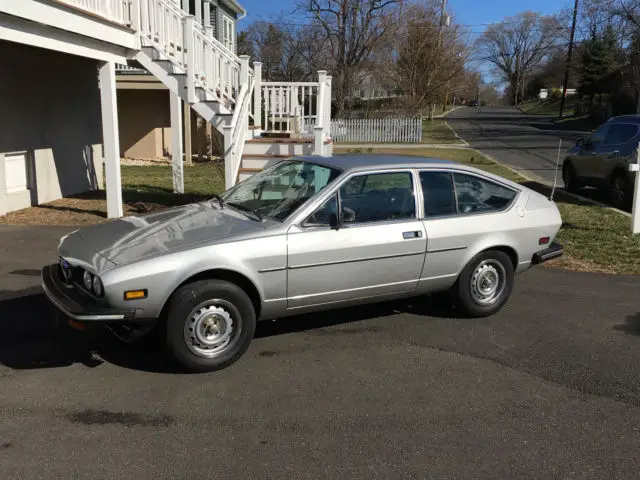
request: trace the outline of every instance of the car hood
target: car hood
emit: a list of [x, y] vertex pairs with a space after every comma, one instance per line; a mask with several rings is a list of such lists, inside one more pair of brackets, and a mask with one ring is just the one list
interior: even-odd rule
[[79, 229], [61, 242], [60, 255], [69, 260], [77, 260], [81, 263], [88, 263], [97, 268], [96, 254], [114, 264], [123, 264], [168, 252], [179, 250], [197, 245], [217, 242], [222, 239], [262, 230], [264, 225], [230, 208], [218, 209], [207, 203], [199, 203], [186, 205], [140, 216], [123, 218]]

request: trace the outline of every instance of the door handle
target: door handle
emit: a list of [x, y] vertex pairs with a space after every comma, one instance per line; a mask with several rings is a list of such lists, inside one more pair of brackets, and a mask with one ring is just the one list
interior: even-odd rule
[[421, 238], [422, 236], [422, 231], [411, 231], [407, 232], [403, 232], [403, 238], [406, 239], [417, 238]]

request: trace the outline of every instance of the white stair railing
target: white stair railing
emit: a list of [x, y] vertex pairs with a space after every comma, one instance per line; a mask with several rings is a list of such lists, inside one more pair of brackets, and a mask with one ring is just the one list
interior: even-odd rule
[[324, 144], [330, 137], [331, 97], [331, 86], [332, 78], [326, 75], [326, 71], [318, 71], [318, 82], [264, 82], [257, 80], [255, 89], [259, 89], [260, 93], [256, 98], [261, 101], [262, 107], [256, 102], [254, 109], [254, 122], [270, 132], [285, 133], [300, 138], [315, 138], [315, 152], [321, 156], [324, 152]]
[[131, 24], [131, 13], [130, 6], [133, 0], [57, 0], [74, 7], [97, 15], [111, 21], [125, 25]]
[[241, 59], [241, 68], [239, 73], [239, 77], [241, 84], [240, 90], [230, 125], [223, 127], [225, 150], [225, 185], [227, 189], [235, 184], [239, 173], [248, 125], [249, 113], [252, 101], [255, 84], [255, 78], [250, 74], [249, 65], [249, 57], [244, 55]]
[[194, 16], [189, 15], [172, 0], [133, 0], [138, 2], [140, 14], [139, 28], [143, 46], [153, 46], [164, 56], [187, 73], [188, 102], [196, 103], [195, 88], [199, 86], [230, 109], [236, 103], [239, 92], [240, 59], [207, 33], [203, 25], [197, 22]]

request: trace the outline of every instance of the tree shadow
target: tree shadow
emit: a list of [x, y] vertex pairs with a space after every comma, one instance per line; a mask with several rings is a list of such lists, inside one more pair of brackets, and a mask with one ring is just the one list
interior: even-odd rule
[[612, 328], [615, 330], [622, 331], [629, 334], [636, 335], [640, 335], [640, 312], [629, 316], [625, 319], [625, 323], [620, 325], [616, 325]]
[[[77, 364], [96, 369], [106, 362], [120, 367], [143, 372], [172, 374], [187, 373], [165, 354], [159, 331], [155, 331], [131, 344], [122, 343], [101, 327], [90, 328], [82, 333], [69, 327], [67, 320], [52, 306], [38, 286], [17, 292], [0, 292], [0, 364], [15, 370], [25, 370], [68, 367]], [[429, 318], [463, 318], [442, 294], [425, 297], [393, 301], [283, 318], [276, 321], [259, 321], [254, 338], [264, 338], [303, 331], [314, 331], [320, 334], [329, 334], [325, 328], [399, 314], [408, 313]], [[365, 327], [356, 331], [366, 331], [374, 327]]]

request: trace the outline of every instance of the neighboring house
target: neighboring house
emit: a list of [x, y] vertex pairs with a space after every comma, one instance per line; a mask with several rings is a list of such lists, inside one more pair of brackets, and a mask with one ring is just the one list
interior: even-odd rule
[[[121, 150], [146, 149], [158, 151], [157, 133], [172, 140], [159, 142], [161, 151], [171, 151], [175, 192], [183, 192], [183, 122], [186, 104], [191, 119], [198, 115], [224, 136], [225, 183], [228, 187], [260, 170], [270, 159], [298, 153], [328, 155], [332, 148], [329, 134], [331, 77], [320, 71], [316, 82], [261, 82], [261, 64], [250, 65], [249, 58], [235, 55], [235, 21], [246, 13], [240, 4], [232, 0], [0, 0], [0, 57], [5, 75], [0, 75], [0, 102], [4, 118], [0, 132], [0, 214], [82, 192], [106, 187], [108, 217], [120, 217], [123, 213], [120, 170]], [[133, 68], [140, 70], [135, 81], [122, 78]], [[283, 142], [262, 133], [284, 137], [299, 136]]]

